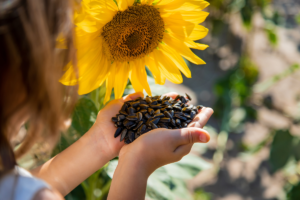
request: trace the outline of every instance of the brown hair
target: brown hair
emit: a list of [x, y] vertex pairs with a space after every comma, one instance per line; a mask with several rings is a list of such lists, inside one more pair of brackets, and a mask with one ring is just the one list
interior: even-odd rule
[[[0, 0], [0, 94], [1, 92], [0, 104], [0, 176], [10, 170], [13, 169], [16, 163], [15, 159], [23, 155], [40, 139], [47, 140], [47, 143], [54, 145], [58, 136], [63, 123], [69, 116], [77, 96], [76, 88], [62, 86], [58, 81], [63, 72], [63, 67], [65, 63], [71, 60], [75, 63], [73, 43], [72, 12], [69, 0]], [[18, 131], [18, 127], [10, 122], [17, 117], [17, 121], [21, 122], [26, 115], [28, 126], [27, 133], [18, 149], [14, 153], [11, 139]], [[68, 50], [60, 50], [55, 48], [58, 36], [64, 36]], [[13, 105], [12, 109], [8, 109], [9, 105]], [[20, 95], [16, 92], [21, 90]], [[22, 112], [25, 108], [26, 112]]]

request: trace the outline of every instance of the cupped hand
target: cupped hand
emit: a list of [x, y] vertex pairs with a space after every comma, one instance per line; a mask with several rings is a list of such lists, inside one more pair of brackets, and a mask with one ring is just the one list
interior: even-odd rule
[[[183, 156], [188, 154], [191, 149], [193, 144], [197, 142], [204, 143], [208, 142], [210, 139], [209, 133], [202, 129], [212, 115], [213, 111], [211, 108], [203, 108], [197, 115], [187, 128], [173, 130], [160, 128], [151, 131], [147, 133], [142, 135], [138, 138], [132, 143], [128, 145], [124, 145], [120, 151], [119, 158], [121, 163], [127, 162], [131, 162], [135, 166], [145, 169], [146, 173], [149, 175], [156, 169], [164, 165], [174, 162], [179, 161]], [[172, 97], [177, 94], [172, 93], [167, 95]]]
[[99, 148], [102, 152], [109, 160], [114, 158], [114, 157], [118, 156], [120, 150], [124, 144], [124, 142], [120, 142], [120, 138], [114, 138], [114, 134], [116, 130], [116, 128], [113, 123], [111, 119], [116, 116], [123, 105], [125, 101], [133, 100], [139, 97], [143, 97], [144, 95], [143, 93], [139, 92], [137, 93], [130, 94], [120, 99], [116, 99], [107, 104], [104, 108], [99, 111], [96, 121], [90, 130], [92, 134], [91, 138], [92, 137], [95, 139], [98, 144]]

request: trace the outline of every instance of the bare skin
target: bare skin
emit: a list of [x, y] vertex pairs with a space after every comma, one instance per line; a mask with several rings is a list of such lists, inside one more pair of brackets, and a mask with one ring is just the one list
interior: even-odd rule
[[[68, 148], [41, 166], [32, 171], [33, 175], [43, 179], [64, 196], [97, 170], [104, 166], [110, 160], [119, 155], [120, 161], [113, 180], [108, 199], [143, 199], [145, 195], [146, 182], [149, 175], [157, 168], [166, 164], [180, 160], [185, 155], [189, 152], [194, 142], [209, 142], [209, 133], [199, 128], [204, 126], [213, 112], [211, 108], [204, 108], [196, 117], [193, 124], [192, 122], [189, 128], [178, 130], [157, 129], [141, 136], [134, 143], [124, 146], [124, 143], [119, 141], [119, 138], [114, 138], [113, 136], [116, 129], [110, 119], [117, 114], [124, 102], [138, 97], [144, 95], [141, 93], [136, 93], [111, 102], [103, 109], [98, 114], [96, 122], [90, 130], [76, 142]], [[128, 175], [133, 181], [126, 182], [126, 187], [122, 186], [123, 180], [128, 180]], [[171, 141], [169, 145], [162, 145], [160, 140]], [[147, 148], [149, 155], [147, 160], [139, 159], [144, 157]], [[177, 93], [170, 93], [168, 96], [175, 97]], [[127, 194], [127, 196], [118, 197], [117, 194]], [[138, 166], [141, 171], [132, 171]], [[157, 150], [149, 151], [149, 149], [156, 149], [152, 147], [157, 147]], [[131, 153], [133, 152], [141, 152], [139, 153]]]

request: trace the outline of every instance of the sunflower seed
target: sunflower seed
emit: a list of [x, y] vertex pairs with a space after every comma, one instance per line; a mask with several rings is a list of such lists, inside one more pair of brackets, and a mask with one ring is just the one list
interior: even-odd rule
[[114, 135], [115, 138], [119, 136], [121, 133], [123, 129], [120, 127], [118, 127]]
[[154, 111], [152, 108], [148, 108], [148, 113], [151, 115], [153, 115]]
[[155, 115], [154, 114], [153, 118], [161, 118], [166, 116], [162, 113], [160, 113]]
[[127, 120], [134, 121], [138, 120], [138, 119], [137, 115], [130, 116], [130, 115], [126, 117]]
[[154, 123], [150, 123], [152, 129], [154, 129], [158, 128]]
[[135, 133], [133, 131], [129, 131], [128, 134], [130, 141], [131, 142], [133, 142], [135, 139]]
[[146, 98], [139, 97], [139, 98], [125, 102], [117, 115], [111, 119], [114, 123], [115, 127], [117, 127], [114, 137], [121, 135], [120, 140], [128, 144], [132, 142], [136, 139], [142, 134], [146, 133], [151, 130], [158, 128], [176, 129], [188, 127], [189, 122], [190, 124], [197, 114], [203, 107], [202, 105], [197, 106], [189, 105], [186, 103], [191, 100], [190, 96], [186, 94], [185, 96], [177, 95], [175, 99], [173, 99], [167, 96], [156, 96], [152, 97], [146, 96]]
[[143, 121], [140, 121], [134, 129], [133, 128], [134, 131], [138, 129], [143, 123]]
[[125, 115], [118, 115], [117, 119], [119, 122], [124, 120], [126, 117]]
[[144, 116], [148, 119], [151, 118], [151, 114], [150, 116], [147, 112]]
[[149, 106], [145, 104], [141, 104], [139, 105], [141, 109], [147, 109]]
[[125, 102], [125, 105], [124, 103], [121, 109], [122, 111], [126, 111], [128, 107], [128, 106]]
[[140, 112], [139, 111], [137, 115], [138, 117], [137, 121], [141, 121], [142, 120], [143, 114]]
[[113, 117], [112, 120], [114, 122], [118, 122], [118, 121], [117, 117]]
[[131, 121], [127, 119], [123, 121], [123, 125], [126, 126], [130, 126], [136, 123], [132, 121]]
[[151, 125], [151, 123], [156, 124], [160, 121], [160, 118], [156, 118], [152, 120], [150, 122]]
[[205, 106], [199, 105], [198, 105], [197, 108], [199, 110], [200, 110]]
[[127, 116], [128, 114], [126, 111], [120, 110], [119, 113]]
[[186, 93], [185, 92], [187, 99], [191, 101], [193, 99]]
[[157, 110], [152, 114], [156, 115], [160, 113], [160, 112], [159, 108], [158, 110]]
[[155, 105], [150, 105], [150, 107], [154, 109], [159, 109], [163, 107], [159, 104]]
[[123, 140], [125, 137], [127, 133], [127, 129], [123, 129], [121, 133], [120, 141], [124, 141]]
[[169, 118], [163, 117], [165, 118], [160, 118], [160, 122], [167, 123], [171, 121], [171, 119]]
[[147, 110], [145, 109], [141, 110], [140, 112], [143, 114], [147, 113]]

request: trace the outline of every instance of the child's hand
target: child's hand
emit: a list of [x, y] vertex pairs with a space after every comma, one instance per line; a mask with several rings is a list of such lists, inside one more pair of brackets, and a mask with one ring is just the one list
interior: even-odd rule
[[91, 136], [95, 141], [95, 142], [99, 143], [98, 146], [102, 148], [101, 149], [102, 153], [110, 160], [117, 156], [118, 156], [119, 152], [121, 148], [124, 144], [124, 142], [120, 142], [120, 138], [114, 138], [114, 134], [116, 130], [116, 128], [113, 123], [111, 119], [116, 116], [124, 103], [125, 102], [131, 100], [133, 100], [139, 97], [144, 97], [143, 93], [138, 92], [140, 93], [136, 93], [130, 94], [120, 99], [117, 99], [112, 101], [108, 104], [99, 112], [95, 123], [89, 132], [92, 132]]
[[119, 163], [114, 174], [108, 197], [108, 199], [144, 199], [146, 190], [146, 186], [147, 180], [151, 173], [158, 168], [166, 164], [178, 161], [185, 155], [189, 153], [194, 142], [208, 142], [210, 138], [209, 134], [205, 130], [201, 129], [206, 123], [214, 111], [209, 108], [203, 108], [199, 114], [194, 119], [188, 128], [172, 130], [168, 129], [159, 128], [142, 135], [133, 142], [127, 145], [124, 145], [119, 154]]
[[194, 142], [198, 142], [205, 143], [210, 140], [210, 136], [205, 130], [201, 129], [206, 123], [212, 114], [213, 110], [209, 108], [203, 108], [199, 114], [195, 117], [193, 121], [188, 128], [172, 130], [168, 129], [161, 129], [161, 128], [153, 130], [141, 136], [135, 141], [129, 145], [125, 145], [121, 150], [120, 155], [120, 162], [126, 162], [126, 161], [135, 163], [146, 170], [146, 173], [150, 175], [154, 170], [166, 164], [178, 161], [185, 155], [189, 153]]

